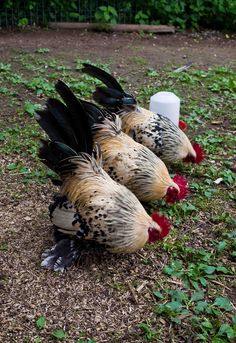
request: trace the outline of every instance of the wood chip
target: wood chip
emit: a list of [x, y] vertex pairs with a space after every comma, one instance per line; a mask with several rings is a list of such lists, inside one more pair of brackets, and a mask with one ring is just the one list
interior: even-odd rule
[[215, 125], [222, 124], [224, 122], [220, 120], [221, 121], [212, 121], [211, 124]]
[[33, 219], [31, 217], [27, 216], [23, 218], [27, 221], [31, 221]]
[[141, 285], [137, 287], [136, 291], [138, 292], [136, 293], [140, 293], [141, 291], [145, 286], [148, 282], [146, 281], [144, 281]]

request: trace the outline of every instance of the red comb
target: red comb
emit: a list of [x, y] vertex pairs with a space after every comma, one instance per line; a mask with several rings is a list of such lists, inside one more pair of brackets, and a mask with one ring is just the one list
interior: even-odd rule
[[205, 154], [203, 148], [197, 143], [193, 143], [192, 145], [196, 153], [196, 156], [195, 163], [199, 163], [205, 158]]
[[171, 223], [164, 215], [160, 215], [156, 212], [155, 211], [152, 215], [152, 219], [160, 226], [161, 230], [162, 230], [160, 234], [161, 238], [163, 238], [168, 235], [169, 232], [171, 227]]
[[184, 121], [180, 120], [179, 121], [179, 128], [184, 131], [187, 130], [187, 125]]
[[179, 187], [180, 191], [178, 194], [178, 191], [173, 187], [169, 187], [167, 191], [165, 199], [167, 203], [174, 203], [174, 202], [182, 200], [186, 198], [189, 192], [188, 180], [183, 176], [179, 175], [175, 175], [173, 178], [173, 180]]
[[196, 154], [196, 158], [192, 157], [194, 156], [189, 155], [185, 158], [182, 160], [185, 162], [199, 163], [205, 158], [205, 154], [203, 149], [198, 143], [194, 143], [192, 144], [194, 151], [195, 149]]
[[185, 199], [189, 192], [188, 180], [183, 176], [177, 174], [173, 177], [173, 181], [179, 186], [180, 190], [179, 195], [178, 193], [179, 200]]

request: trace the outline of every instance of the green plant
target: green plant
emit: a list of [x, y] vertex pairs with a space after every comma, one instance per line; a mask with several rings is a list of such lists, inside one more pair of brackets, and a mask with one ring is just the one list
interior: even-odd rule
[[43, 94], [49, 96], [54, 92], [54, 87], [53, 85], [49, 83], [47, 79], [39, 76], [35, 78], [30, 81], [25, 82], [26, 87], [27, 87], [30, 89], [35, 91], [37, 95]]
[[[231, 323], [222, 323], [222, 321], [215, 319], [232, 310], [232, 305], [228, 298], [222, 297], [218, 297], [211, 301], [204, 300], [205, 296], [204, 292], [200, 290], [191, 294], [178, 290], [167, 289], [163, 292], [155, 291], [154, 295], [157, 299], [158, 303], [155, 308], [156, 315], [164, 317], [175, 325], [177, 326], [182, 324], [182, 322], [187, 320], [191, 323], [191, 327], [195, 329], [198, 339], [209, 342], [219, 342], [226, 337], [229, 339], [234, 339], [236, 335], [235, 317], [231, 317]], [[158, 302], [162, 301], [162, 303]]]
[[11, 93], [9, 89], [5, 87], [0, 87], [0, 94], [7, 94]]
[[147, 62], [145, 58], [141, 56], [134, 56], [132, 59], [134, 63], [141, 66], [146, 64]]
[[6, 242], [1, 242], [0, 245], [0, 251], [7, 251], [8, 250], [8, 246]]
[[0, 72], [7, 72], [11, 70], [11, 64], [8, 64], [0, 63]]
[[50, 49], [46, 48], [39, 48], [35, 51], [38, 53], [43, 54], [51, 52], [50, 51]]
[[62, 329], [57, 329], [53, 331], [52, 334], [51, 334], [54, 339], [59, 340], [65, 340], [67, 336], [66, 332]]
[[32, 102], [27, 100], [26, 102], [25, 100], [24, 107], [24, 111], [32, 117], [35, 115], [36, 110], [39, 110], [41, 107], [41, 105], [33, 103]]
[[36, 325], [37, 329], [41, 330], [45, 328], [46, 324], [46, 320], [44, 316], [40, 316], [36, 321]]
[[95, 13], [95, 18], [97, 22], [102, 23], [113, 24], [113, 25], [117, 23], [117, 21], [118, 15], [116, 10], [113, 6], [109, 6], [100, 6]]
[[29, 22], [27, 18], [21, 18], [18, 23], [18, 25], [19, 27], [24, 29], [27, 25], [28, 27]]
[[138, 323], [138, 327], [143, 331], [144, 335], [144, 337], [149, 341], [155, 340], [153, 341], [155, 341], [158, 335], [157, 331], [151, 328], [149, 324], [144, 322], [139, 324]]
[[149, 15], [148, 15], [144, 13], [142, 12], [144, 11], [138, 11], [135, 16], [134, 18], [135, 22], [135, 23], [140, 24], [148, 24], [149, 22]]

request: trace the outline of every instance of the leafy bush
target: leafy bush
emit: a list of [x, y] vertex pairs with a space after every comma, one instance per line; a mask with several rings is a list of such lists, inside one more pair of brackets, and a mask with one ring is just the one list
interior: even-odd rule
[[96, 12], [95, 13], [95, 18], [97, 22], [113, 24], [115, 24], [117, 23], [117, 19], [118, 15], [116, 10], [114, 7], [110, 6], [100, 6]]
[[166, 24], [172, 24], [182, 29], [189, 28], [197, 29], [200, 27], [206, 27], [216, 29], [223, 29], [236, 30], [236, 1], [230, 0], [161, 0], [157, 1], [151, 0], [147, 0], [144, 4], [142, 0], [136, 1], [137, 7], [140, 8], [143, 14], [148, 15], [148, 23], [153, 24], [157, 23]]
[[1, 6], [0, 21], [0, 26], [17, 25], [23, 28], [29, 24], [45, 24], [49, 21], [93, 21], [103, 23], [114, 24], [118, 22], [145, 24], [171, 24], [181, 29], [191, 28], [196, 29], [203, 27], [217, 29], [226, 29], [232, 31], [236, 29], [236, 1], [232, 0], [149, 0], [144, 1], [140, 0], [120, 1], [116, 0], [107, 4], [107, 1], [97, 0], [87, 0], [83, 1], [73, 0], [69, 1], [65, 0], [52, 0], [48, 1], [44, 0], [26, 0], [23, 2], [20, 0], [5, 0]]

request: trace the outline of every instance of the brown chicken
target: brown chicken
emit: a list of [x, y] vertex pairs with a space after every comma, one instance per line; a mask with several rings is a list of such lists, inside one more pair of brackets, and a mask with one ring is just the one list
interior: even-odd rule
[[138, 106], [134, 97], [124, 92], [124, 90], [114, 77], [99, 68], [89, 64], [84, 63], [83, 72], [95, 77], [104, 83], [107, 87], [97, 87], [93, 95], [95, 101], [109, 109], [118, 113], [122, 120], [122, 129], [126, 134], [131, 135], [133, 139], [149, 148], [151, 150], [166, 163], [172, 163], [182, 159], [185, 162], [200, 163], [204, 157], [204, 153], [202, 148], [198, 143], [191, 144], [186, 134], [169, 119], [159, 114], [154, 113]]
[[[148, 242], [154, 242], [164, 238], [168, 233], [170, 229], [170, 224], [166, 218], [155, 213], [150, 217], [134, 194], [124, 186], [117, 183], [102, 169], [102, 158], [100, 148], [97, 143], [91, 157], [88, 153], [77, 153], [69, 147], [62, 143], [49, 141], [50, 142], [43, 141], [39, 154], [44, 163], [60, 175], [62, 181], [61, 194], [50, 208], [51, 220], [59, 232], [66, 234], [56, 245], [44, 252], [42, 256], [43, 260], [41, 265], [47, 268], [57, 271], [63, 271], [73, 264], [75, 260], [79, 257], [82, 247], [81, 243], [85, 240], [90, 240], [103, 245], [113, 253], [131, 253], [140, 249]], [[81, 147], [85, 150], [85, 146]]]
[[47, 103], [47, 109], [43, 111], [39, 111], [37, 119], [39, 123], [48, 134], [51, 139], [63, 142], [78, 152], [78, 143], [81, 139], [83, 130], [86, 130], [91, 145], [91, 135], [93, 141], [100, 144], [102, 152], [104, 169], [113, 179], [129, 188], [140, 200], [145, 202], [160, 199], [166, 196], [166, 201], [172, 202], [183, 199], [186, 197], [188, 191], [187, 180], [180, 176], [177, 176], [172, 180], [164, 163], [150, 150], [144, 146], [136, 142], [130, 137], [120, 130], [120, 118], [116, 117], [115, 121], [107, 118], [107, 114], [96, 106], [90, 103], [83, 101], [79, 101], [71, 91], [62, 81], [58, 81], [55, 87], [65, 102], [67, 107], [59, 101], [54, 99], [49, 99]]

